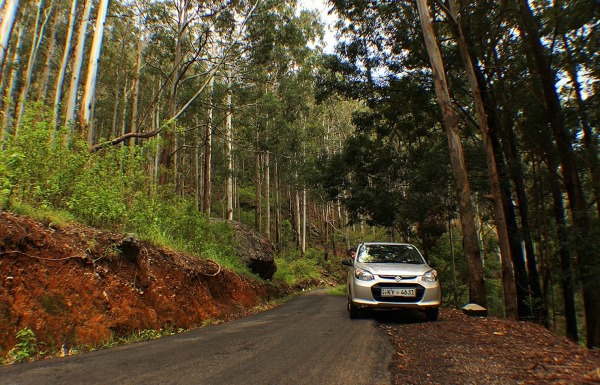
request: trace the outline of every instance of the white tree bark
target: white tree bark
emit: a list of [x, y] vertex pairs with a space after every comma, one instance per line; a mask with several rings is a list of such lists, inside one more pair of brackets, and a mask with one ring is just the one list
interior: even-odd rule
[[138, 110], [139, 90], [140, 80], [143, 64], [143, 51], [146, 45], [145, 36], [143, 30], [143, 23], [140, 19], [138, 26], [140, 33], [137, 50], [136, 71], [133, 88], [132, 103], [131, 131], [132, 132], [138, 132]]
[[303, 187], [302, 206], [302, 226], [301, 249], [301, 256], [305, 256], [306, 252], [307, 230], [307, 189]]
[[0, 73], [4, 65], [4, 61], [8, 50], [8, 46], [14, 24], [17, 11], [19, 4], [20, 0], [9, 0], [6, 5], [3, 0], [2, 8], [0, 6], [0, 10], [3, 10], [0, 27]]
[[266, 150], [264, 160], [265, 185], [265, 227], [264, 234], [266, 238], [270, 240], [271, 218], [271, 204], [270, 173], [270, 152]]
[[211, 174], [212, 152], [212, 141], [213, 119], [213, 100], [212, 96], [214, 92], [214, 77], [211, 77], [210, 84], [211, 104], [207, 113], [207, 118], [204, 148], [204, 164], [203, 187], [203, 207], [202, 211], [210, 217], [211, 203]]
[[92, 122], [92, 116], [95, 93], [97, 75], [103, 39], [105, 22], [110, 0], [100, 0], [98, 7], [94, 36], [92, 44], [88, 66], [87, 76], [82, 103], [82, 123], [88, 130], [88, 138], [90, 146], [94, 144], [94, 128]]
[[69, 22], [65, 44], [59, 72], [57, 79], [54, 103], [54, 111], [53, 116], [55, 129], [58, 129], [58, 122], [60, 111], [60, 106], [62, 98], [63, 89], [69, 55], [70, 55], [76, 15], [76, 11], [78, 0], [72, 0], [71, 8], [69, 16]]
[[226, 187], [226, 195], [227, 199], [226, 212], [226, 220], [233, 220], [233, 171], [233, 127], [232, 116], [233, 112], [232, 83], [232, 72], [230, 69], [228, 77], [227, 105], [226, 120], [226, 132], [225, 134], [226, 156], [228, 164]]
[[11, 70], [9, 76], [8, 86], [4, 95], [4, 99], [9, 101], [5, 106], [4, 121], [3, 125], [4, 129], [2, 133], [3, 146], [10, 132], [10, 128], [13, 123], [13, 111], [15, 107], [14, 99], [15, 100], [14, 94], [15, 94], [17, 88], [21, 48], [24, 40], [25, 28], [20, 26], [19, 30], [16, 47], [13, 54]]
[[56, 27], [58, 23], [59, 19], [59, 11], [57, 10], [54, 14], [51, 31], [49, 35], [49, 42], [46, 54], [46, 59], [44, 63], [44, 68], [43, 73], [39, 82], [38, 93], [38, 100], [42, 100], [45, 104], [47, 95], [48, 87], [52, 65], [54, 58], [55, 54], [56, 38]]
[[31, 85], [33, 81], [34, 71], [33, 73], [34, 67], [41, 42], [44, 36], [45, 27], [52, 11], [53, 5], [52, 5], [47, 9], [47, 13], [43, 16], [44, 0], [39, 0], [34, 31], [34, 35], [32, 41], [25, 78], [25, 82], [22, 88], [18, 103], [18, 111], [16, 115], [17, 120], [16, 120], [14, 128], [16, 137], [18, 134], [18, 130], [22, 116], [23, 116], [28, 98]]
[[83, 57], [90, 13], [91, 13], [92, 0], [86, 0], [85, 6], [79, 27], [77, 43], [75, 49], [75, 57], [71, 77], [71, 81], [69, 89], [69, 94], [65, 116], [65, 125], [71, 125], [71, 131], [73, 131], [77, 107], [77, 96], [79, 85], [80, 77], [83, 61]]

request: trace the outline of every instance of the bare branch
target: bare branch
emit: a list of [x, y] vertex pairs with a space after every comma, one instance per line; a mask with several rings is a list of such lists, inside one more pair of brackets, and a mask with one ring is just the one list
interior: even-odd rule
[[91, 154], [101, 149], [121, 143], [132, 138], [141, 138], [145, 139], [153, 137], [159, 134], [167, 126], [178, 119], [202, 93], [215, 75], [218, 69], [222, 67], [229, 54], [232, 50], [239, 42], [240, 37], [243, 30], [256, 9], [261, 0], [256, 0], [256, 2], [249, 11], [240, 25], [240, 34], [232, 40], [228, 47], [223, 53], [221, 57], [208, 73], [208, 75], [198, 90], [179, 111], [159, 128], [155, 130], [143, 133], [129, 133], [105, 142], [93, 146], [88, 149]]

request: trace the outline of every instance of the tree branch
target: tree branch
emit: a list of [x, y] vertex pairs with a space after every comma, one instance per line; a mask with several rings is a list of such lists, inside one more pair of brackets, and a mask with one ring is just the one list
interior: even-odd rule
[[88, 149], [91, 154], [101, 149], [121, 143], [132, 138], [141, 138], [145, 139], [153, 137], [159, 134], [162, 130], [181, 116], [198, 97], [202, 94], [212, 78], [214, 77], [218, 69], [223, 65], [231, 50], [238, 44], [241, 33], [260, 2], [262, 0], [257, 0], [256, 2], [249, 11], [240, 25], [240, 33], [229, 45], [219, 60], [208, 73], [207, 77], [198, 90], [179, 111], [159, 128], [155, 130], [143, 133], [129, 133], [105, 142], [93, 146]]

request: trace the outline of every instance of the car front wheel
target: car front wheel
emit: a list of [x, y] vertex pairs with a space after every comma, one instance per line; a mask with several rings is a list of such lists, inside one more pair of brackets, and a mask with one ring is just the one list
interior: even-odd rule
[[359, 318], [360, 314], [360, 309], [355, 305], [353, 303], [349, 297], [348, 296], [347, 303], [347, 308], [349, 312], [349, 315], [350, 319], [354, 319]]
[[425, 311], [426, 317], [428, 321], [435, 321], [438, 319], [439, 315], [439, 308], [435, 308], [433, 309], [428, 309]]

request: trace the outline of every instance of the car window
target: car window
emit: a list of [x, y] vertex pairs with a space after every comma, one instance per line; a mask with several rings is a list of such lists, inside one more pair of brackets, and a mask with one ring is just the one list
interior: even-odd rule
[[358, 261], [364, 263], [398, 263], [419, 264], [423, 264], [424, 260], [414, 246], [408, 245], [363, 245], [359, 252]]

